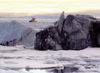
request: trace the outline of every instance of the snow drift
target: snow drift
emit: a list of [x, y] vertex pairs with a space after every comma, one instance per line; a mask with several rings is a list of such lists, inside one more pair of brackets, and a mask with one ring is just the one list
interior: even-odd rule
[[[0, 45], [9, 46], [13, 46], [19, 44], [25, 45], [28, 46], [31, 44], [32, 47], [33, 44], [33, 39], [34, 41], [33, 37], [34, 38], [33, 34], [34, 36], [34, 31], [30, 28], [29, 27], [25, 27], [25, 26], [21, 24], [16, 21], [11, 21], [13, 22], [6, 22], [0, 23]], [[26, 40], [28, 41], [25, 41]]]

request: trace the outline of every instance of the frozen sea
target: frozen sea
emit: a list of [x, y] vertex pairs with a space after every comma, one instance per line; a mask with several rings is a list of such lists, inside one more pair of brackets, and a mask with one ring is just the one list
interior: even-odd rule
[[[23, 48], [23, 45], [17, 45], [19, 46], [10, 47], [4, 46], [0, 46], [0, 73], [100, 73], [100, 48], [90, 48], [90, 47], [83, 50], [77, 51], [67, 50], [53, 51], [49, 50], [45, 51], [37, 51], [31, 48]], [[55, 25], [54, 24], [54, 22], [58, 20], [59, 16], [60, 15], [53, 16], [55, 15], [52, 15], [48, 16], [18, 16], [0, 17], [0, 23], [3, 22], [10, 22], [14, 20], [26, 26], [31, 28], [36, 32], [37, 32], [47, 27]], [[31, 20], [32, 17], [34, 17], [38, 19], [38, 22], [34, 22], [30, 23], [29, 20]]]

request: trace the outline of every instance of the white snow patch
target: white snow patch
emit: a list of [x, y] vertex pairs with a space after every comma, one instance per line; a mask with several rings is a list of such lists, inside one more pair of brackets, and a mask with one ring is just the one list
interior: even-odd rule
[[[25, 49], [21, 47], [8, 47], [0, 46], [0, 72], [5, 73], [15, 72], [16, 73], [22, 72], [22, 73], [26, 72], [26, 73], [30, 72], [28, 73], [34, 73], [34, 69], [45, 68], [49, 68], [53, 67], [57, 68], [55, 67], [63, 68], [64, 66], [68, 67], [72, 66], [70, 67], [78, 67], [80, 72], [94, 72], [96, 69], [96, 73], [100, 72], [100, 48], [87, 48], [83, 50], [77, 51], [68, 50], [66, 51], [62, 50], [58, 51], [38, 51], [30, 49]], [[32, 68], [32, 69], [28, 71], [26, 69], [28, 68]], [[16, 69], [18, 68], [18, 70], [14, 70]], [[14, 69], [13, 71], [11, 70]], [[48, 73], [47, 71], [46, 73]], [[89, 68], [91, 69], [88, 69]], [[9, 70], [6, 70], [7, 69]]]

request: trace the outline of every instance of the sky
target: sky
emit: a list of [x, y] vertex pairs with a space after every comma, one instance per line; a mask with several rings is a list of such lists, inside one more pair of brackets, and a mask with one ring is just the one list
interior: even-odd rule
[[94, 11], [96, 10], [100, 10], [100, 0], [0, 0], [0, 13], [27, 13], [38, 14], [53, 13], [59, 13], [63, 11], [70, 13], [71, 12], [76, 12], [90, 10]]

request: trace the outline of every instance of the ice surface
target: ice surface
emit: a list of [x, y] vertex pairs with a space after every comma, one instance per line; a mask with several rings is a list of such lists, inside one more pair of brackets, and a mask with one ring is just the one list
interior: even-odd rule
[[[85, 73], [86, 72], [92, 72], [96, 73], [100, 72], [100, 48], [86, 48], [85, 50], [77, 51], [70, 51], [72, 50], [66, 51], [62, 50], [58, 51], [38, 51], [31, 49], [25, 49], [20, 46], [21, 47], [8, 47], [0, 46], [0, 72], [4, 73], [8, 73], [12, 72], [19, 73], [21, 71], [22, 73], [26, 72], [27, 73], [27, 72], [32, 73], [30, 72], [34, 73], [35, 68], [36, 69], [38, 70], [40, 69], [41, 71], [41, 68], [48, 68], [52, 69], [56, 68], [57, 67], [61, 68], [66, 67], [65, 69], [71, 68], [76, 67], [74, 68], [78, 68], [79, 73], [80, 71]], [[44, 69], [43, 69], [44, 71], [49, 71]], [[28, 71], [26, 70], [29, 69]], [[54, 68], [52, 68], [53, 66]], [[47, 73], [49, 72], [45, 72]], [[77, 73], [76, 71], [75, 73]]]

